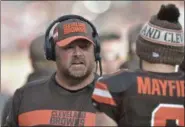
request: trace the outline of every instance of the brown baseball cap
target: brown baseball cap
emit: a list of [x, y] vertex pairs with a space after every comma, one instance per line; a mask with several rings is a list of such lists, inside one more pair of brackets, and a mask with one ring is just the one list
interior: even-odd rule
[[57, 25], [54, 29], [53, 36], [55, 43], [59, 46], [63, 47], [78, 39], [83, 39], [87, 40], [92, 43], [95, 44], [93, 41], [93, 30], [91, 26], [87, 23], [81, 20], [77, 19], [70, 19], [63, 21], [58, 24]]

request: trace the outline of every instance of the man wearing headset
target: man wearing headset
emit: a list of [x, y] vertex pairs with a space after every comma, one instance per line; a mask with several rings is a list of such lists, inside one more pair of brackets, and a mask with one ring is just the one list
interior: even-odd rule
[[[60, 18], [56, 20], [51, 24], [46, 32], [46, 38], [45, 47], [46, 59], [56, 61], [57, 71], [49, 79], [45, 80], [39, 80], [31, 82], [30, 85], [26, 85], [16, 90], [14, 94], [12, 106], [12, 110], [7, 118], [5, 126], [9, 126], [13, 127], [18, 126], [97, 126], [101, 125], [95, 122], [98, 121], [96, 115], [97, 110], [93, 106], [91, 101], [91, 97], [94, 87], [94, 82], [98, 77], [96, 73], [94, 73], [96, 63], [99, 59], [98, 56], [100, 51], [98, 45], [98, 35], [93, 25], [88, 21], [82, 17], [75, 15], [67, 15]], [[49, 34], [53, 26], [55, 25], [54, 31], [51, 37], [49, 39]], [[99, 114], [107, 119], [109, 118], [104, 115]]]

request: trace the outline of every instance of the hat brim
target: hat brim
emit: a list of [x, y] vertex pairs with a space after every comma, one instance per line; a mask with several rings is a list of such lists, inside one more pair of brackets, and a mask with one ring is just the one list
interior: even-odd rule
[[56, 42], [57, 45], [61, 47], [65, 47], [66, 46], [72, 42], [79, 39], [84, 39], [90, 42], [94, 45], [94, 42], [88, 38], [83, 36], [74, 36], [67, 38], [63, 40]]

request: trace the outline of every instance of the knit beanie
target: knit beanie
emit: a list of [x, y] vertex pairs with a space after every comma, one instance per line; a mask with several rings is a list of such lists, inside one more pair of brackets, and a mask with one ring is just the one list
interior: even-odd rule
[[140, 59], [143, 60], [147, 61], [151, 63], [158, 63], [174, 65], [179, 65], [182, 63], [184, 56], [184, 33], [182, 29], [182, 27], [178, 20], [178, 19], [180, 15], [178, 8], [173, 4], [169, 4], [167, 5], [162, 5], [157, 15], [152, 16], [150, 20], [144, 25], [143, 26], [140, 32], [136, 41], [136, 52]]

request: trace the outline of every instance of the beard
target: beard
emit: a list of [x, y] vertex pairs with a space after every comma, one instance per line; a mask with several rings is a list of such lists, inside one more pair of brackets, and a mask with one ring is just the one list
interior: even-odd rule
[[[88, 64], [84, 61], [83, 60], [79, 60], [77, 61], [73, 60], [70, 65], [69, 67], [62, 68], [61, 72], [65, 77], [74, 79], [79, 80], [83, 79], [89, 76], [94, 71], [95, 63], [94, 61], [89, 62], [89, 64]], [[80, 62], [82, 64], [79, 64]], [[76, 64], [77, 62], [78, 64]]]
[[82, 65], [72, 65], [68, 70], [70, 76], [74, 77], [75, 78], [79, 78], [84, 77], [88, 72], [88, 68], [87, 70], [86, 66]]
[[89, 67], [87, 67], [83, 65], [79, 65], [82, 67], [76, 67], [78, 68], [74, 67], [70, 67], [68, 70], [69, 77], [70, 76], [74, 78], [79, 79], [84, 78], [91, 74], [92, 71], [91, 66], [92, 68], [91, 64]]
[[94, 65], [95, 64], [91, 63], [88, 65], [90, 66], [80, 65], [80, 67], [74, 67], [73, 65], [64, 71], [63, 74], [64, 76], [70, 79], [71, 78], [75, 80], [83, 80], [91, 74], [92, 74], [92, 73], [94, 69]]

